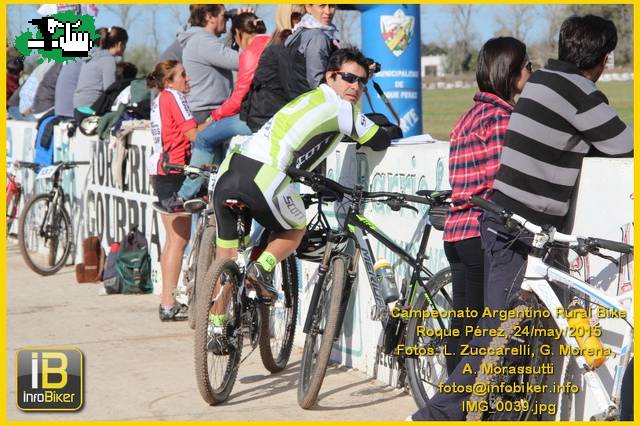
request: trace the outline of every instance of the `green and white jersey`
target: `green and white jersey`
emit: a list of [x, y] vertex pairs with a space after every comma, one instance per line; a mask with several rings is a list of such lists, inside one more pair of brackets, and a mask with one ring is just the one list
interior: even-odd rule
[[271, 166], [283, 172], [292, 165], [299, 169], [312, 170], [333, 151], [345, 134], [363, 145], [372, 138], [378, 130], [378, 126], [361, 113], [356, 106], [340, 98], [332, 88], [322, 83], [318, 88], [296, 98], [281, 109], [255, 134], [240, 147], [239, 151], [242, 155]]

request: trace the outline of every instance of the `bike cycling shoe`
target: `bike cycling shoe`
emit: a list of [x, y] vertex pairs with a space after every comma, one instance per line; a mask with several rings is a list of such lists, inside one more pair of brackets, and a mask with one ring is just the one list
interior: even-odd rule
[[196, 213], [202, 210], [207, 207], [207, 202], [202, 198], [193, 198], [195, 199], [191, 199], [184, 201], [184, 210], [187, 212], [192, 213]]
[[225, 315], [217, 315], [209, 314], [209, 320], [208, 329], [209, 340], [206, 349], [215, 355], [224, 355], [228, 354], [228, 345], [224, 333]]
[[170, 213], [177, 213], [185, 211], [184, 207], [184, 203], [183, 199], [178, 196], [177, 194], [173, 193], [170, 197], [161, 201], [162, 206]]
[[152, 203], [152, 208], [157, 212], [161, 214], [168, 215], [175, 214], [173, 215], [185, 216], [189, 216], [192, 214], [184, 211], [180, 212], [171, 212], [166, 209], [160, 202], [157, 201]]
[[277, 298], [277, 291], [273, 286], [273, 273], [266, 272], [262, 266], [257, 262], [251, 262], [247, 268], [246, 278], [252, 285], [260, 299], [262, 299], [265, 304], [272, 304]]
[[159, 314], [160, 320], [164, 322], [169, 321], [182, 321], [187, 320], [188, 316], [188, 307], [184, 304], [177, 303], [170, 308], [166, 308], [161, 305], [159, 307]]

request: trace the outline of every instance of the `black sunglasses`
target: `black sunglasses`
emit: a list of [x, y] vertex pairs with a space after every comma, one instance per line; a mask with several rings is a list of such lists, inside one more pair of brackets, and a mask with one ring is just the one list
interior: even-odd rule
[[336, 74], [340, 75], [342, 79], [346, 82], [350, 84], [357, 82], [362, 86], [366, 86], [368, 79], [367, 77], [362, 77], [351, 73], [338, 71], [334, 71], [334, 74]]
[[527, 62], [527, 65], [526, 63], [525, 67], [530, 73], [533, 71], [533, 67], [532, 62]]

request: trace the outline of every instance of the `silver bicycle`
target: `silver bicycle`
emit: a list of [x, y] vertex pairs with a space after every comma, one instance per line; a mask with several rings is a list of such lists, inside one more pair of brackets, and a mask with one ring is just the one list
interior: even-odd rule
[[[600, 252], [601, 249], [632, 256], [633, 246], [619, 242], [589, 237], [585, 238], [560, 233], [550, 226], [538, 226], [495, 204], [474, 196], [470, 200], [478, 206], [499, 216], [508, 228], [518, 232], [532, 234], [532, 248], [528, 256], [521, 290], [509, 306], [509, 318], [500, 325], [498, 331], [501, 335], [494, 337], [490, 345], [491, 351], [484, 358], [474, 386], [474, 390], [467, 404], [467, 420], [490, 420], [492, 415], [500, 414], [500, 420], [525, 420], [540, 407], [537, 398], [550, 389], [544, 382], [545, 374], [537, 373], [535, 367], [543, 365], [550, 354], [545, 346], [544, 333], [535, 330], [549, 330], [564, 348], [560, 353], [574, 358], [597, 406], [597, 413], [591, 420], [618, 420], [622, 378], [633, 353], [633, 291], [617, 296], [611, 296], [583, 281], [544, 262], [550, 250], [559, 247], [571, 249], [581, 256], [593, 254], [617, 263], [616, 259]], [[575, 320], [588, 320], [594, 310], [626, 323], [621, 348], [603, 347], [598, 338], [602, 332], [601, 327], [589, 325], [577, 326]], [[595, 371], [609, 356], [617, 359], [612, 385], [608, 389]], [[550, 284], [569, 290], [575, 297], [572, 306], [565, 307]], [[516, 351], [494, 349], [524, 346], [530, 348], [530, 354], [518, 356]], [[540, 317], [545, 317], [552, 323], [546, 326]], [[503, 413], [510, 413], [507, 419]]]

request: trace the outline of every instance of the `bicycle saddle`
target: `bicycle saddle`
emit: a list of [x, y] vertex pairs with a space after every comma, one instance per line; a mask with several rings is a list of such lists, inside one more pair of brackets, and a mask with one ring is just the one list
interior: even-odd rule
[[233, 209], [243, 210], [248, 209], [248, 206], [243, 202], [239, 200], [235, 199], [228, 199], [224, 201], [223, 205], [226, 207]]

